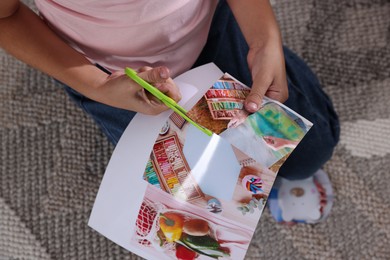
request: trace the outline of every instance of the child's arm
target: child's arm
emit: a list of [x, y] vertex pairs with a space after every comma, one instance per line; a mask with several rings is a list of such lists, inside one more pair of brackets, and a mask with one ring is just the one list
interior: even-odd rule
[[[17, 0], [0, 0], [0, 47], [18, 59], [42, 71], [64, 83], [86, 96], [94, 100], [113, 106], [125, 109], [132, 110], [149, 114], [156, 114], [166, 109], [165, 105], [157, 102], [152, 102], [141, 90], [142, 88], [132, 81], [126, 76], [120, 73], [109, 76], [92, 64], [82, 55], [70, 47], [61, 39], [31, 10]], [[169, 73], [168, 69], [164, 67], [160, 67], [142, 72], [139, 75], [151, 83], [160, 83], [161, 90], [169, 95], [176, 100], [180, 99], [180, 94], [177, 88], [169, 77]]]
[[252, 75], [253, 83], [251, 93], [247, 98], [245, 103], [245, 107], [249, 112], [253, 112], [257, 111], [263, 96], [265, 95], [273, 99], [283, 102], [288, 98], [288, 92], [283, 51], [280, 32], [271, 6], [268, 0], [227, 0], [231, 9], [250, 48], [247, 59]]

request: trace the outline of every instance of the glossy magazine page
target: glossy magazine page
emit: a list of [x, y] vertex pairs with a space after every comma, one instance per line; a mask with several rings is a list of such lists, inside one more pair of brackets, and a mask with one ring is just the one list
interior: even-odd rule
[[261, 108], [257, 113], [249, 114], [243, 110], [243, 103], [250, 89], [227, 74], [223, 74], [214, 64], [207, 64], [183, 74], [174, 80], [183, 93], [182, 105], [189, 110], [188, 115], [197, 123], [213, 131], [212, 137], [207, 135], [170, 110], [154, 117], [138, 114], [129, 125], [114, 151], [101, 184], [90, 218], [89, 225], [103, 235], [125, 248], [147, 259], [243, 259], [245, 255], [278, 171], [280, 167], [311, 127], [311, 123], [283, 105], [278, 102], [265, 98]]

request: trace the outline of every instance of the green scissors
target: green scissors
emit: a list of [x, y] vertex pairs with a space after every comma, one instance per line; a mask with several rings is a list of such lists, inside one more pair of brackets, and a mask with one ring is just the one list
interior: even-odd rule
[[190, 123], [209, 136], [212, 136], [212, 131], [200, 125], [195, 122], [189, 117], [187, 115], [187, 111], [173, 100], [173, 99], [163, 93], [155, 87], [150, 84], [137, 75], [136, 71], [132, 69], [127, 67], [125, 70], [126, 75], [128, 76], [134, 81], [158, 99], [163, 102], [166, 106], [170, 108]]

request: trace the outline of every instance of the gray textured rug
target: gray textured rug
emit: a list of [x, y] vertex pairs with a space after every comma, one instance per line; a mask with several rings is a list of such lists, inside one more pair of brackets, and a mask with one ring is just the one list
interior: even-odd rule
[[[274, 4], [286, 44], [304, 58], [318, 75], [326, 91], [333, 99], [341, 120], [341, 140], [333, 157], [325, 167], [333, 183], [336, 196], [333, 211], [325, 223], [314, 225], [299, 225], [289, 228], [276, 224], [266, 211], [259, 224], [248, 254], [247, 259], [390, 259], [390, 139], [390, 2], [377, 0], [306, 0], [286, 1], [279, 0]], [[117, 246], [87, 227], [87, 222], [99, 184], [112, 151], [112, 147], [89, 118], [71, 103], [53, 80], [17, 61], [0, 50], [0, 259], [138, 259], [133, 255]]]

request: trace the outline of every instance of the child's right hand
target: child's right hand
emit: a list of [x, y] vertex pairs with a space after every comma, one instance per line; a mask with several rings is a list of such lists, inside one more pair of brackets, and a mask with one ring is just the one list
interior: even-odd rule
[[[108, 76], [94, 91], [95, 95], [91, 93], [90, 98], [102, 103], [119, 108], [130, 110], [150, 115], [156, 115], [168, 109], [168, 107], [163, 104], [126, 75], [125, 75], [124, 71], [118, 71]], [[140, 69], [138, 75], [145, 80], [173, 99], [178, 102], [181, 98], [180, 91], [171, 78], [168, 68], [163, 66], [154, 68], [148, 67], [144, 67]]]
[[[160, 113], [169, 108], [146, 93], [143, 88], [130, 79], [123, 71], [116, 72], [109, 76], [93, 64], [83, 55], [72, 48], [52, 31], [38, 15], [18, 0], [0, 0], [0, 47], [15, 57], [64, 83], [90, 99], [115, 107], [153, 115]], [[165, 67], [149, 68], [144, 67], [138, 75], [153, 85], [176, 101], [182, 99], [179, 90], [170, 77], [169, 70]]]

